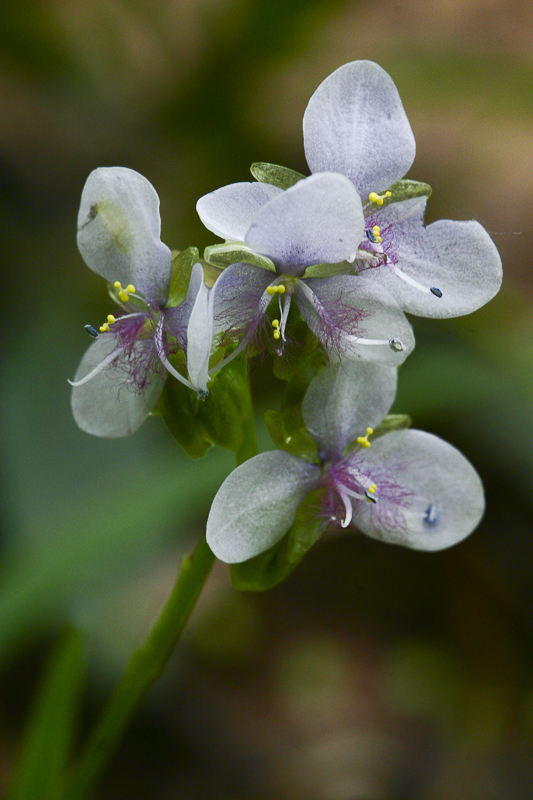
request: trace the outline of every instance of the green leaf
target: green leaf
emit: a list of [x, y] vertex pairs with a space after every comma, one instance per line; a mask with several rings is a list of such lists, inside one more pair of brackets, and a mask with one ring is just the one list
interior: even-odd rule
[[302, 277], [306, 279], [309, 278], [323, 278], [343, 274], [353, 274], [354, 264], [347, 261], [330, 264], [325, 263], [313, 265], [307, 267]]
[[64, 779], [72, 743], [75, 739], [75, 731], [78, 708], [84, 681], [83, 655], [80, 640], [76, 631], [69, 629], [63, 635], [52, 652], [33, 710], [30, 715], [17, 756], [12, 779], [7, 794], [8, 800], [51, 800], [58, 797]]
[[253, 250], [242, 243], [236, 242], [226, 242], [228, 243], [214, 245], [206, 247], [204, 251], [204, 259], [208, 262], [218, 267], [223, 268], [236, 263], [242, 263], [251, 264], [266, 269], [275, 273], [276, 269], [274, 263], [268, 258], [255, 253]]
[[[392, 414], [386, 416], [370, 436], [370, 444], [377, 439], [393, 431], [407, 429], [411, 426], [412, 420], [409, 415], [401, 414]], [[344, 454], [346, 455], [359, 447], [358, 442], [354, 441], [345, 447]]]
[[167, 380], [154, 412], [162, 416], [175, 439], [193, 458], [200, 458], [215, 444], [238, 454], [245, 442], [246, 432], [254, 418], [247, 371], [247, 360], [239, 356], [217, 373], [209, 384], [209, 394], [205, 400], [199, 400], [194, 392], [176, 380]]
[[266, 591], [279, 584], [289, 576], [321, 535], [322, 527], [320, 518], [317, 514], [317, 507], [319, 503], [319, 489], [308, 495], [301, 504], [291, 527], [282, 540], [265, 552], [245, 562], [230, 565], [230, 575], [232, 584], [235, 590], [260, 591]]
[[265, 422], [272, 438], [277, 447], [310, 462], [318, 461], [318, 452], [316, 443], [307, 430], [302, 417], [301, 406], [303, 398], [312, 379], [325, 363], [326, 358], [322, 349], [313, 335], [301, 319], [298, 325], [293, 326], [294, 339], [299, 343], [297, 361], [289, 358], [276, 360], [274, 366], [274, 375], [287, 383], [282, 398], [280, 410], [267, 410], [264, 415]]
[[267, 183], [278, 187], [284, 190], [288, 189], [299, 181], [307, 177], [300, 173], [285, 167], [264, 162], [257, 162], [251, 165], [250, 170], [253, 176], [257, 181]]
[[412, 420], [410, 416], [405, 414], [389, 414], [381, 422], [372, 435], [372, 441], [392, 431], [407, 429], [411, 426]]
[[304, 425], [301, 410], [298, 405], [287, 407], [280, 411], [270, 409], [264, 412], [264, 419], [270, 434], [277, 448], [284, 450], [307, 461], [318, 461], [318, 451], [316, 443], [308, 432]]
[[199, 252], [196, 247], [190, 247], [183, 251], [172, 253], [170, 289], [167, 307], [174, 307], [182, 303], [186, 296], [189, 284], [192, 267], [200, 261]]
[[429, 184], [411, 180], [405, 179], [397, 182], [390, 187], [391, 197], [384, 197], [381, 208], [393, 203], [425, 195], [428, 199], [432, 193], [432, 188]]

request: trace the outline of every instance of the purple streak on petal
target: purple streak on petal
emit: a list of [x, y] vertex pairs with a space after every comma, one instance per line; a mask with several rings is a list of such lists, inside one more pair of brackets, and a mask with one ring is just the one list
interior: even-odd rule
[[[345, 336], [361, 337], [365, 334], [360, 325], [368, 315], [363, 310], [346, 303], [346, 296], [354, 294], [350, 276], [343, 276], [340, 280], [336, 278], [314, 279], [308, 281], [300, 280], [296, 285], [295, 295], [298, 306], [302, 315], [326, 350], [340, 356], [346, 352]], [[329, 288], [335, 284], [337, 290], [332, 298], [330, 290], [326, 298], [322, 289]], [[328, 286], [321, 286], [321, 281]]]
[[405, 463], [389, 464], [385, 467], [367, 467], [363, 453], [358, 451], [345, 458], [333, 460], [328, 466], [323, 478], [325, 490], [322, 505], [322, 515], [337, 526], [344, 527], [345, 502], [342, 489], [346, 488], [362, 496], [371, 484], [376, 484], [375, 496], [377, 503], [368, 502], [366, 498], [357, 499], [350, 496], [354, 519], [363, 504], [368, 504], [371, 513], [386, 530], [396, 531], [401, 530], [407, 531], [407, 525], [403, 512], [411, 506], [415, 493], [397, 482], [393, 475], [401, 475]]
[[214, 287], [214, 335], [222, 335], [222, 341], [245, 338], [247, 343], [253, 340], [258, 332], [266, 310], [272, 299], [267, 293], [266, 288], [276, 281], [273, 273], [259, 267], [243, 264], [234, 264], [225, 269], [221, 276], [217, 280]]

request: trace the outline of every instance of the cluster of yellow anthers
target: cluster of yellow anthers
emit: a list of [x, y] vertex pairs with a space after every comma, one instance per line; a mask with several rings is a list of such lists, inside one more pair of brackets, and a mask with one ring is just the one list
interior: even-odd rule
[[135, 288], [132, 284], [128, 284], [126, 288], [124, 289], [119, 281], [115, 281], [113, 285], [116, 290], [118, 290], [118, 296], [122, 303], [127, 302], [129, 298], [129, 294], [135, 293]]
[[107, 316], [107, 321], [102, 324], [99, 328], [100, 331], [103, 332], [109, 331], [109, 326], [114, 323], [116, 322], [116, 318], [112, 315], [110, 314], [108, 315]]
[[368, 441], [368, 437], [373, 434], [374, 430], [370, 427], [367, 427], [367, 430], [365, 436], [361, 436], [357, 437], [357, 443], [362, 446], [366, 448], [369, 448], [372, 444]]
[[271, 295], [272, 297], [275, 293], [284, 294], [286, 290], [285, 286], [282, 284], [275, 286], [268, 286], [266, 290], [267, 294]]
[[377, 486], [374, 482], [366, 491], [365, 494], [367, 502], [371, 502], [375, 503], [377, 502], [375, 497], [374, 496]]
[[390, 191], [386, 191], [384, 195], [379, 195], [375, 192], [371, 192], [369, 195], [369, 201], [375, 203], [380, 206], [382, 206], [385, 198], [388, 198], [392, 196]]
[[374, 225], [372, 230], [375, 241], [377, 244], [381, 243], [382, 239], [380, 235], [380, 228], [378, 225]]

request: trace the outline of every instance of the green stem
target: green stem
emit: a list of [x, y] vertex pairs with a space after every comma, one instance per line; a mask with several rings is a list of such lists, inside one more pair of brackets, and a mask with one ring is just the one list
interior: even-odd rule
[[[123, 676], [107, 703], [86, 743], [73, 778], [62, 800], [83, 800], [96, 786], [117, 748], [128, 725], [151, 687], [162, 676], [213, 565], [216, 559], [203, 536], [193, 553], [184, 557], [177, 582], [160, 616], [144, 644], [134, 653]], [[250, 401], [250, 413], [243, 424], [243, 445], [236, 454], [236, 466], [257, 454], [253, 408]]]
[[163, 673], [213, 565], [215, 558], [203, 536], [194, 552], [184, 557], [177, 582], [159, 618], [144, 644], [134, 653], [122, 678], [111, 696], [87, 741], [70, 787], [63, 796], [63, 800], [83, 800], [100, 779], [116, 749], [129, 723], [151, 687]]

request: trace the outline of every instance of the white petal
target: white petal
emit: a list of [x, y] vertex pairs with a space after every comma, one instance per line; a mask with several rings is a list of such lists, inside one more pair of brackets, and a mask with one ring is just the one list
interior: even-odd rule
[[256, 266], [245, 264], [233, 264], [225, 269], [218, 278], [213, 288], [214, 292], [214, 325], [215, 333], [242, 334], [249, 331], [251, 336], [255, 333], [272, 298], [266, 292], [267, 287], [276, 279], [274, 273]]
[[[128, 366], [120, 355], [115, 361], [89, 381], [78, 387], [73, 387], [71, 401], [75, 421], [82, 430], [93, 435], [113, 438], [128, 435], [137, 430], [152, 410], [163, 387], [163, 380], [157, 370], [151, 370], [146, 384], [142, 392], [135, 391], [128, 382]], [[75, 380], [80, 380], [99, 364], [116, 346], [115, 336], [110, 335], [98, 337], [87, 350], [76, 372]], [[143, 346], [139, 341], [135, 346], [137, 350]]]
[[204, 283], [202, 266], [198, 263], [194, 265], [191, 276], [191, 284], [197, 284], [197, 290], [195, 300], [190, 314], [187, 331], [187, 366], [189, 378], [193, 386], [200, 391], [205, 391], [207, 387], [209, 360], [213, 335], [213, 290], [208, 288]]
[[279, 188], [269, 184], [253, 182], [243, 182], [228, 185], [201, 197], [197, 203], [196, 208], [202, 222], [212, 232], [226, 240], [242, 242], [255, 214], [264, 205], [274, 197], [283, 192]]
[[304, 144], [307, 161], [312, 172], [330, 171], [339, 172], [351, 179], [364, 201], [371, 191], [380, 192], [404, 176], [412, 164], [415, 154], [415, 141], [397, 90], [390, 76], [378, 65], [369, 61], [355, 61], [341, 67], [324, 80], [310, 99], [303, 120]]
[[395, 398], [397, 381], [397, 369], [384, 367], [367, 362], [350, 363], [346, 362], [325, 366], [317, 377], [312, 380], [302, 403], [302, 413], [306, 427], [318, 444], [320, 452], [333, 455], [342, 453], [345, 446], [354, 441], [360, 435], [365, 435], [367, 427], [376, 428], [388, 412]]
[[[322, 343], [330, 356], [355, 361], [371, 361], [384, 366], [399, 366], [414, 348], [414, 338], [411, 326], [392, 295], [375, 281], [365, 277], [340, 275], [329, 278], [300, 280], [297, 284], [295, 295], [300, 312], [311, 329]], [[399, 341], [404, 350], [395, 349], [389, 345], [391, 339]]]
[[481, 480], [470, 462], [454, 447], [437, 437], [419, 430], [404, 430], [390, 433], [376, 440], [364, 454], [364, 462], [370, 477], [376, 484], [376, 504], [361, 502], [354, 516], [354, 523], [361, 531], [374, 538], [419, 550], [435, 551], [450, 547], [467, 537], [478, 525], [484, 512], [484, 495]]
[[[404, 310], [413, 314], [434, 318], [444, 318], [455, 317], [470, 313], [486, 304], [500, 289], [502, 278], [502, 264], [497, 250], [489, 235], [477, 221], [462, 221], [440, 220], [424, 228], [417, 216], [399, 223], [391, 228], [392, 249], [397, 259], [397, 265], [404, 274], [428, 289], [435, 287], [442, 293], [442, 297], [436, 297], [433, 293], [421, 291], [396, 275], [388, 264], [375, 269], [375, 276], [397, 299]], [[388, 235], [386, 229], [381, 234], [385, 244]], [[373, 276], [374, 270], [369, 270], [369, 276]]]
[[152, 185], [141, 175], [134, 170], [118, 167], [96, 169], [90, 175], [83, 189], [78, 219], [78, 247], [87, 265], [94, 271], [112, 283], [119, 280], [125, 288], [130, 283], [147, 298], [162, 308], [168, 296], [170, 278], [171, 258], [170, 249], [160, 241], [161, 226], [159, 212], [159, 199]]
[[238, 563], [249, 559], [268, 549], [281, 539], [291, 526], [299, 505], [307, 494], [318, 486], [320, 479], [320, 467], [310, 464], [283, 451], [271, 451], [259, 455], [246, 462], [233, 471], [221, 486], [212, 504], [207, 523], [207, 541], [216, 556], [225, 563]]
[[262, 207], [255, 216], [245, 238], [245, 243], [259, 253], [272, 259], [280, 272], [299, 276], [310, 264], [341, 262], [353, 256], [361, 240], [364, 230], [364, 220], [360, 198], [349, 181], [341, 175], [321, 173], [300, 181]]

